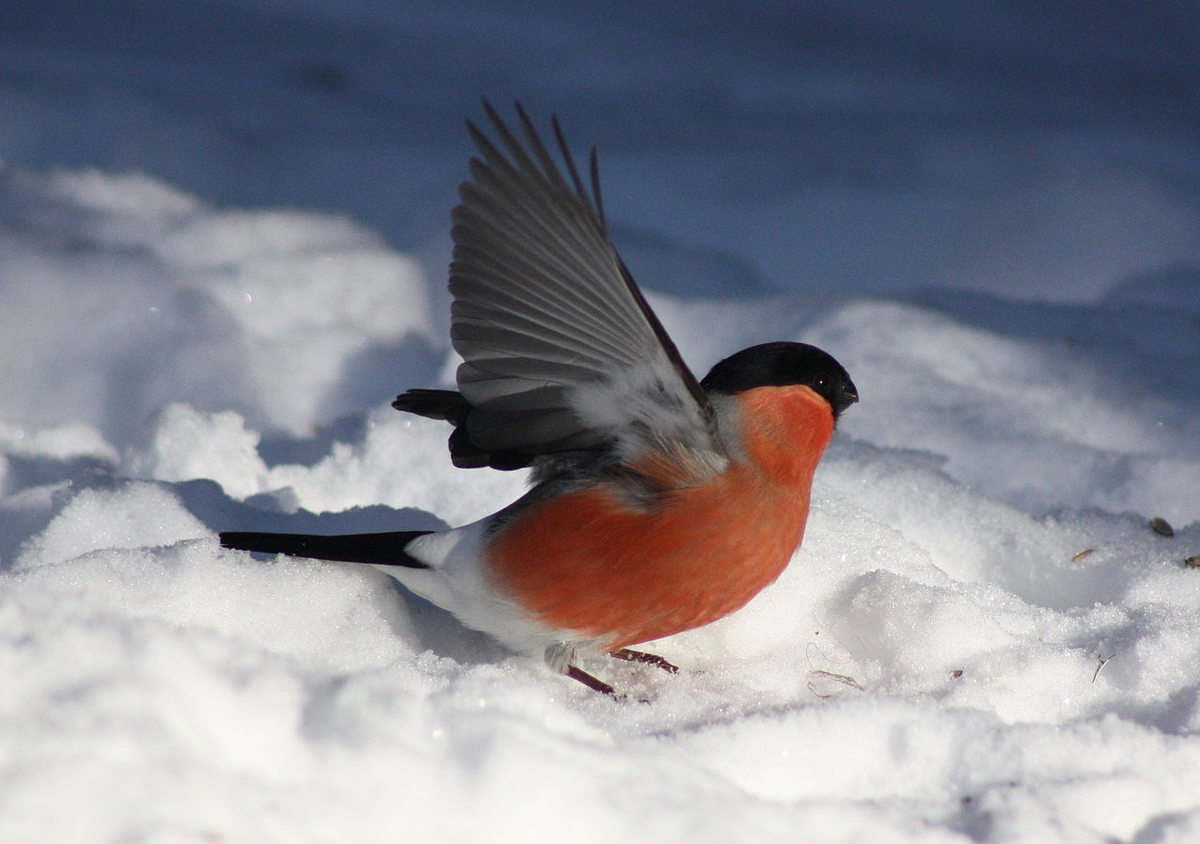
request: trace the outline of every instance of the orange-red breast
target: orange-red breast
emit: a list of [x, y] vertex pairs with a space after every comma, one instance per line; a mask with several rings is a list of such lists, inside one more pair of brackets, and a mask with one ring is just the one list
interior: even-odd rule
[[452, 342], [463, 360], [457, 371], [458, 391], [412, 389], [395, 400], [396, 409], [451, 422], [450, 451], [456, 467], [532, 468], [532, 489], [512, 505], [476, 523], [441, 532], [397, 532], [335, 536], [239, 532], [220, 534], [225, 547], [378, 565], [410, 589], [513, 649], [543, 657], [550, 666], [602, 692], [612, 688], [573, 664], [578, 654], [601, 653], [675, 667], [627, 647], [704, 625], [739, 609], [780, 574], [803, 538], [813, 475], [841, 413], [859, 397], [849, 375], [829, 354], [803, 343], [777, 342], [752, 347], [724, 359], [697, 383], [607, 237], [593, 150], [588, 192], [556, 122], [552, 124], [565, 175], [518, 105], [521, 139], [484, 103], [499, 145], [467, 123], [482, 158], [475, 158], [453, 215]]

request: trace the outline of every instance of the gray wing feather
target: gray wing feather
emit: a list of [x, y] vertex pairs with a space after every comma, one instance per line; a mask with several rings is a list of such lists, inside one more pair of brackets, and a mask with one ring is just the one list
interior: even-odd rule
[[633, 281], [609, 239], [600, 208], [594, 156], [592, 163], [592, 197], [584, 187], [556, 122], [553, 127], [571, 182], [567, 181], [518, 104], [517, 109], [525, 143], [521, 142], [485, 101], [484, 105], [500, 146], [468, 123], [481, 158], [471, 159], [472, 180], [461, 187], [461, 203], [453, 213], [454, 260], [451, 267], [452, 343], [463, 359], [457, 375], [459, 390], [473, 408], [466, 421], [471, 440], [481, 447], [544, 454], [605, 447], [633, 453], [662, 439], [686, 449], [718, 451], [708, 400]]

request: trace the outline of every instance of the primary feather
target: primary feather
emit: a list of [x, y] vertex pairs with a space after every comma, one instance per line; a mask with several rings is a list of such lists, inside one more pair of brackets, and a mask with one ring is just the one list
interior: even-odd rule
[[450, 444], [456, 465], [508, 468], [530, 465], [544, 457], [561, 467], [564, 460], [597, 465], [597, 452], [622, 463], [656, 452], [677, 455], [691, 466], [718, 466], [721, 452], [710, 402], [631, 278], [607, 234], [595, 187], [589, 197], [556, 122], [554, 127], [568, 180], [518, 105], [523, 141], [484, 103], [497, 143], [472, 124], [467, 124], [481, 156], [471, 160], [472, 180], [461, 186], [461, 203], [453, 213], [454, 258], [451, 267], [452, 343], [463, 359], [456, 375], [462, 403], [423, 393], [402, 394], [394, 404], [398, 409], [451, 420], [458, 428]]

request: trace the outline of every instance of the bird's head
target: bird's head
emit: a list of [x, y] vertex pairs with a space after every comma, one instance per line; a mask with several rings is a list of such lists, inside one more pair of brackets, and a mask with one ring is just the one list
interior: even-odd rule
[[859, 398], [857, 390], [847, 371], [829, 354], [814, 346], [801, 343], [781, 341], [763, 344], [744, 349], [717, 363], [700, 383], [706, 392], [733, 395], [759, 387], [797, 385], [807, 386], [828, 402], [835, 419]]

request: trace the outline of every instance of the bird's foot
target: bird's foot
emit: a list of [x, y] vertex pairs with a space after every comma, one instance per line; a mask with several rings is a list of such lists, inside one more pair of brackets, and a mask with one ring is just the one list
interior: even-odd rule
[[628, 649], [620, 649], [609, 653], [612, 657], [623, 660], [653, 665], [669, 673], [674, 674], [678, 673], [679, 668], [665, 659], [654, 654]]
[[614, 688], [610, 685], [573, 665], [568, 665], [565, 673], [569, 677], [598, 692], [615, 698], [619, 698]]
[[[626, 696], [618, 693], [612, 686], [572, 664], [568, 664], [564, 673], [569, 677], [581, 683], [589, 688], [618, 700], [625, 700]], [[627, 649], [621, 649], [608, 653], [612, 657], [627, 661], [652, 665], [672, 674], [678, 673], [678, 667], [659, 656], [653, 654]], [[640, 702], [646, 703], [649, 701], [641, 700]]]

